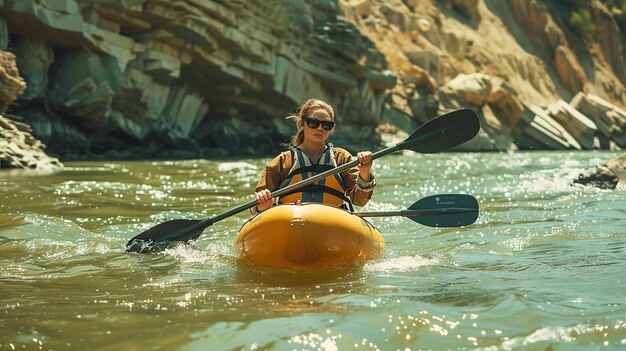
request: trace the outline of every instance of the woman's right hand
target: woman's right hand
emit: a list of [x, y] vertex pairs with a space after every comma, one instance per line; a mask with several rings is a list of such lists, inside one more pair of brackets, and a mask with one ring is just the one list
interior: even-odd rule
[[272, 206], [273, 202], [273, 199], [271, 193], [268, 189], [265, 189], [255, 193], [259, 205], [257, 205], [257, 210], [260, 212], [264, 211], [268, 209]]

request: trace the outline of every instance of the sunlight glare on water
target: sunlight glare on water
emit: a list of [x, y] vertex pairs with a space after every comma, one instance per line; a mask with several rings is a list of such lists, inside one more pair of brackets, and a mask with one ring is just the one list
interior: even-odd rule
[[626, 339], [626, 190], [606, 190], [572, 185], [572, 180], [587, 168], [618, 156], [608, 152], [523, 152], [388, 156], [374, 163], [378, 184], [367, 211], [404, 209], [425, 196], [447, 193], [471, 194], [478, 199], [481, 210], [477, 223], [465, 228], [428, 228], [401, 217], [372, 218], [371, 222], [385, 235], [386, 249], [384, 257], [362, 264], [301, 271], [252, 266], [239, 258], [232, 241], [249, 215], [245, 212], [210, 226], [194, 245], [177, 244], [158, 254], [125, 253], [125, 243], [137, 234], [169, 219], [203, 219], [253, 199], [253, 188], [268, 159], [69, 163], [63, 171], [44, 174], [18, 170], [0, 172], [0, 322], [0, 349], [80, 349], [103, 350], [135, 349], [228, 350], [405, 350], [428, 349], [534, 350], [541, 349], [624, 349]]

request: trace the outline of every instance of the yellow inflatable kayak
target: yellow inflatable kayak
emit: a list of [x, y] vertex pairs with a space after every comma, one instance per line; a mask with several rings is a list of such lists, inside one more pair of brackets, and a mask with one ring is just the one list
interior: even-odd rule
[[297, 205], [288, 204], [275, 206], [253, 217], [243, 225], [238, 234], [235, 243], [242, 259], [257, 264], [274, 267], [301, 268], [323, 267], [346, 263], [366, 261], [380, 257], [384, 251], [384, 241], [381, 232], [364, 219], [339, 208], [315, 203], [306, 203]]

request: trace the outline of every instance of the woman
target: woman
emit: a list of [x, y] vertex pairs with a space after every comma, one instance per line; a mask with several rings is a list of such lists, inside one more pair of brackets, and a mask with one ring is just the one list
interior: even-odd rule
[[[288, 117], [296, 122], [298, 132], [294, 135], [291, 149], [281, 153], [268, 164], [261, 175], [255, 191], [259, 204], [251, 209], [252, 214], [264, 211], [271, 207], [274, 203], [271, 192], [280, 189], [317, 174], [352, 161], [352, 155], [346, 150], [334, 147], [326, 142], [327, 138], [334, 132], [335, 120], [333, 108], [326, 102], [315, 99], [308, 99], [298, 110], [297, 115]], [[292, 193], [283, 195], [278, 199], [278, 203], [313, 202], [318, 202], [340, 207], [346, 207], [351, 208], [351, 203], [361, 206], [365, 205], [371, 197], [376, 183], [374, 176], [371, 172], [372, 162], [372, 153], [368, 151], [362, 151], [357, 154], [359, 162], [358, 167], [354, 167], [333, 176], [329, 176], [315, 184], [303, 187]]]

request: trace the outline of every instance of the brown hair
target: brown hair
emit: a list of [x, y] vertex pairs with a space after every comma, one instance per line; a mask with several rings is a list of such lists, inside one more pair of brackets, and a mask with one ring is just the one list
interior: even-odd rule
[[[327, 111], [330, 115], [333, 122], [335, 120], [334, 111], [331, 105], [324, 101], [316, 99], [309, 99], [303, 104], [299, 107], [295, 115], [289, 115], [286, 119], [293, 120], [296, 124], [297, 128], [297, 132], [291, 139], [291, 145], [296, 147], [302, 144], [304, 140], [304, 123], [303, 118], [308, 117], [311, 111], [321, 108]], [[331, 135], [334, 131], [334, 128], [331, 132]]]

